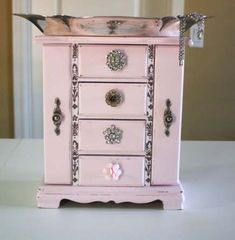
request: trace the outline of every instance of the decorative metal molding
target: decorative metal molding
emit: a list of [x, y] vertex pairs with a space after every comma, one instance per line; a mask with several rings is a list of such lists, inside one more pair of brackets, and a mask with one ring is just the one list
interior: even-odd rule
[[60, 99], [58, 97], [57, 99], [56, 97], [55, 102], [56, 107], [54, 109], [52, 119], [53, 123], [55, 126], [55, 130], [54, 130], [56, 134], [56, 135], [60, 135], [61, 132], [60, 127], [61, 124], [63, 119], [63, 115], [60, 107], [61, 103]]
[[170, 128], [174, 120], [174, 116], [172, 112], [170, 107], [171, 107], [172, 104], [169, 98], [168, 100], [167, 98], [166, 103], [166, 110], [164, 112], [164, 124], [166, 129], [165, 130], [165, 135], [168, 137], [170, 134]]
[[72, 128], [71, 151], [72, 171], [72, 181], [73, 185], [79, 185], [79, 155], [78, 148], [79, 144], [78, 133], [79, 126], [78, 121], [78, 109], [79, 105], [78, 100], [79, 95], [78, 86], [78, 51], [79, 47], [77, 43], [73, 44], [72, 45], [71, 68], [72, 92], [71, 91], [72, 101], [72, 105], [71, 109], [72, 113]]
[[179, 65], [182, 66], [184, 62], [185, 50], [185, 41], [184, 36], [186, 25], [186, 18], [187, 17], [183, 16], [181, 17], [180, 18], [180, 25], [179, 29], [180, 33], [179, 40]]
[[123, 95], [119, 90], [115, 89], [112, 89], [106, 93], [105, 98], [106, 103], [112, 107], [116, 107], [122, 103], [123, 101]]
[[148, 46], [147, 59], [147, 89], [147, 115], [146, 126], [145, 147], [145, 184], [146, 186], [150, 186], [151, 182], [152, 160], [152, 156], [153, 128], [153, 113], [154, 93], [154, 87], [155, 67], [155, 47], [154, 45], [150, 45]]
[[187, 30], [196, 23], [198, 26], [198, 30], [197, 34], [199, 39], [200, 39], [203, 37], [204, 31], [205, 19], [210, 17], [207, 17], [207, 16], [194, 12], [189, 14], [181, 16], [177, 16], [180, 21], [179, 32], [180, 30], [179, 41], [179, 65], [182, 66], [184, 62], [185, 52], [185, 40], [184, 35]]
[[127, 56], [124, 51], [119, 49], [114, 49], [116, 50], [113, 50], [107, 55], [106, 64], [112, 71], [119, 71], [123, 69], [127, 64], [128, 60]]
[[120, 144], [122, 139], [123, 132], [120, 128], [116, 127], [113, 123], [113, 125], [110, 125], [112, 126], [108, 128], [103, 132], [104, 136], [105, 139], [107, 144]]

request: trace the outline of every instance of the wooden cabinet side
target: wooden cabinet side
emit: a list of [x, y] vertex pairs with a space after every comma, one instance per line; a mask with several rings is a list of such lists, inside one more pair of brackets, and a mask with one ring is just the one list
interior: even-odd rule
[[[155, 73], [154, 94], [154, 104], [153, 127], [153, 150], [152, 173], [152, 185], [174, 185], [179, 183], [179, 167], [180, 153], [181, 131], [182, 107], [183, 83], [183, 66], [179, 66], [179, 62], [178, 58], [179, 50], [178, 46], [157, 46], [156, 49]], [[170, 109], [174, 120], [169, 128], [169, 136], [165, 134], [166, 127], [164, 123], [164, 114], [167, 109], [167, 99], [169, 99], [171, 104]]]
[[[44, 155], [45, 173], [44, 182], [47, 184], [71, 184], [71, 163], [70, 159], [71, 119], [71, 111], [70, 102], [71, 90], [70, 57], [71, 53], [69, 44], [49, 44], [43, 43], [43, 90], [44, 94], [43, 98], [44, 114]], [[62, 113], [62, 121], [59, 127], [60, 131], [59, 135], [56, 134], [55, 129], [56, 127], [52, 119], [54, 111], [56, 107], [55, 100], [58, 97], [60, 101], [60, 109]]]

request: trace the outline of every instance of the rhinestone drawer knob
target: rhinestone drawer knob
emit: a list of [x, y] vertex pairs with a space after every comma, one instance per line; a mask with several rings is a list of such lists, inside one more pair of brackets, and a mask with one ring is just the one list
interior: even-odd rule
[[103, 132], [104, 136], [105, 139], [107, 144], [120, 144], [121, 142], [123, 131], [114, 125], [112, 125]]
[[122, 103], [123, 101], [123, 94], [119, 91], [115, 89], [111, 89], [113, 90], [108, 91], [105, 96], [105, 99], [106, 103], [112, 107], [116, 107]]
[[115, 49], [116, 50], [112, 50], [107, 56], [107, 60], [106, 63], [109, 68], [113, 71], [119, 71], [123, 69], [127, 64], [128, 60], [127, 61], [127, 56], [123, 50]]

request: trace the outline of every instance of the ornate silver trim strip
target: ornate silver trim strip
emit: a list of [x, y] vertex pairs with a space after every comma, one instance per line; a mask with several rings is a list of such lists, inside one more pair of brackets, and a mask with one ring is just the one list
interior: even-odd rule
[[72, 182], [74, 186], [80, 185], [79, 184], [79, 155], [78, 148], [79, 144], [78, 135], [78, 126], [79, 128], [78, 121], [78, 113], [79, 105], [78, 98], [79, 100], [78, 81], [78, 44], [72, 44], [71, 68], [71, 81], [72, 79], [71, 95], [72, 99], [71, 100], [72, 104], [71, 105], [71, 109], [72, 117], [71, 115], [72, 123], [72, 130], [71, 137], [72, 135], [71, 144], [71, 150], [72, 170]]
[[181, 16], [177, 16], [180, 21], [179, 32], [180, 30], [179, 41], [179, 64], [181, 67], [184, 63], [185, 51], [185, 37], [184, 35], [187, 30], [195, 24], [198, 24], [198, 31], [197, 33], [200, 38], [201, 33], [202, 34], [204, 34], [204, 31], [205, 19], [209, 17], [206, 16], [195, 12], [189, 14]]
[[155, 66], [155, 47], [154, 45], [150, 45], [148, 46], [147, 59], [147, 105], [146, 103], [147, 109], [146, 132], [145, 139], [145, 165], [144, 170], [145, 178], [144, 176], [145, 182], [145, 186], [149, 186], [151, 185], [151, 181], [152, 161], [152, 152], [153, 132], [153, 112], [154, 92], [154, 86]]

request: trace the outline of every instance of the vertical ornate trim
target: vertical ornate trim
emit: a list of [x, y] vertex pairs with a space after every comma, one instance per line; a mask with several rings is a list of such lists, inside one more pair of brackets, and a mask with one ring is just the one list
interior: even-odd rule
[[71, 135], [72, 137], [71, 148], [72, 172], [72, 181], [75, 186], [79, 185], [79, 159], [78, 146], [79, 142], [78, 137], [78, 126], [79, 128], [78, 121], [78, 109], [79, 105], [78, 100], [78, 53], [78, 44], [72, 44], [71, 68], [72, 92], [72, 102], [71, 106], [72, 116], [72, 131]]
[[155, 46], [153, 45], [149, 45], [148, 47], [147, 60], [147, 89], [147, 115], [146, 126], [145, 147], [145, 166], [144, 170], [145, 174], [145, 186], [150, 186], [151, 182], [152, 161], [152, 150], [153, 130], [153, 111], [154, 91], [154, 86], [155, 66], [155, 62], [154, 64], [155, 58]]
[[185, 51], [185, 40], [184, 36], [186, 24], [186, 17], [184, 16], [178, 16], [180, 20], [180, 28], [179, 45], [179, 64], [181, 67], [184, 63]]

